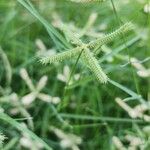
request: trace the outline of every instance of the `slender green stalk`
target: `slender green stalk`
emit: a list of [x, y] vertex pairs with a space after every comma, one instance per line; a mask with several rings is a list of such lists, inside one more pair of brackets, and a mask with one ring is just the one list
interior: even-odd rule
[[88, 46], [91, 48], [97, 47], [101, 47], [103, 45], [108, 43], [114, 39], [115, 38], [119, 36], [124, 34], [124, 33], [128, 32], [133, 29], [133, 24], [131, 22], [127, 22], [129, 23], [126, 23], [123, 25], [118, 29], [111, 33], [107, 34], [103, 37], [101, 37], [96, 40], [89, 43]]
[[[61, 41], [64, 45], [65, 46], [69, 48], [70, 48], [70, 46], [66, 41], [62, 35], [49, 23], [48, 24], [47, 20], [44, 19], [34, 7], [30, 1], [28, 0], [17, 0], [20, 4], [24, 6], [29, 12], [41, 22], [47, 31], [51, 38], [52, 38], [56, 45], [58, 44], [58, 45], [62, 46], [62, 44], [58, 41]], [[57, 38], [59, 40], [56, 40], [56, 36]]]
[[12, 69], [9, 61], [7, 56], [1, 47], [0, 48], [0, 57], [2, 57], [2, 58], [6, 72], [6, 81], [7, 85], [10, 85], [12, 78]]

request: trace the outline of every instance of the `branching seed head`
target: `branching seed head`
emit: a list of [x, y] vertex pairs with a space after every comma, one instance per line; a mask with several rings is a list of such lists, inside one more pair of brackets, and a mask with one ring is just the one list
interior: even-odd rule
[[[95, 76], [101, 83], [107, 83], [108, 79], [107, 75], [105, 74], [100, 65], [98, 61], [95, 57], [94, 54], [94, 49], [91, 53], [90, 49], [92, 48], [93, 50], [95, 47], [99, 47], [111, 41], [115, 38], [121, 35], [122, 35], [132, 29], [133, 29], [133, 24], [130, 22], [128, 22], [120, 27], [120, 28], [109, 34], [105, 35], [105, 36], [93, 41], [88, 44], [83, 43], [80, 39], [73, 34], [70, 30], [68, 30], [66, 26], [62, 23], [62, 27], [61, 28], [65, 35], [68, 40], [78, 46], [78, 47], [75, 48], [58, 54], [47, 57], [41, 59], [40, 62], [44, 64], [51, 63], [59, 62], [70, 59], [75, 58], [73, 57], [78, 56], [81, 54], [81, 58], [84, 60], [85, 64], [91, 71]], [[82, 55], [81, 51], [82, 52], [84, 53]]]

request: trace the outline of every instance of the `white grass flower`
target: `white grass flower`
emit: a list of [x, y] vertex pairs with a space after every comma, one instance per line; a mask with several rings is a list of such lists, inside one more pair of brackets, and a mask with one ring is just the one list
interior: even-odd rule
[[148, 102], [141, 104], [135, 106], [134, 109], [136, 111], [142, 113], [144, 113], [144, 111], [150, 110], [150, 103]]
[[18, 95], [15, 93], [11, 93], [7, 95], [2, 95], [4, 96], [0, 97], [0, 101], [6, 103], [12, 103], [14, 105], [17, 100], [18, 102]]
[[126, 111], [129, 115], [130, 116], [133, 118], [136, 118], [137, 116], [137, 115], [134, 110], [121, 99], [120, 98], [116, 98], [115, 100], [119, 105], [120, 106]]
[[[57, 79], [63, 82], [67, 83], [69, 79], [71, 71], [69, 67], [70, 66], [65, 65], [63, 69], [63, 73], [60, 73], [57, 75]], [[70, 81], [70, 85], [74, 80], [76, 81], [80, 79], [80, 74], [78, 73], [79, 74], [74, 74], [72, 79], [74, 79]]]
[[0, 145], [1, 147], [5, 139], [7, 139], [6, 136], [1, 133], [0, 134]]
[[122, 143], [120, 139], [118, 137], [114, 136], [113, 136], [112, 140], [113, 144], [117, 150], [131, 150], [142, 149], [142, 147], [145, 141], [145, 139], [136, 135], [129, 134], [125, 135], [123, 138], [122, 136], [123, 141], [127, 142], [128, 144], [129, 142], [128, 146], [127, 143], [126, 145]]
[[36, 87], [37, 91], [41, 91], [46, 85], [48, 78], [47, 76], [42, 76], [38, 83], [37, 82], [37, 86]]
[[29, 88], [30, 90], [34, 91], [34, 89], [35, 91], [34, 86], [31, 79], [30, 78], [25, 68], [22, 68], [20, 71], [20, 75], [21, 77], [25, 82]]
[[36, 54], [38, 57], [42, 57], [49, 56], [56, 54], [56, 52], [53, 48], [49, 49], [47, 49], [47, 48], [41, 39], [36, 39], [35, 43], [37, 48], [38, 48], [38, 50]]
[[43, 93], [39, 93], [38, 96], [38, 98], [46, 102], [56, 104], [60, 103], [60, 101], [61, 101], [59, 97], [53, 97], [49, 95]]
[[45, 45], [41, 39], [36, 39], [35, 43], [37, 47], [40, 51], [46, 51], [47, 49]]
[[21, 100], [22, 102], [25, 106], [29, 106], [36, 98], [37, 97], [37, 93], [33, 92], [28, 94], [24, 96], [23, 96]]
[[150, 137], [150, 124], [149, 126], [145, 126], [143, 129], [143, 131], [146, 135]]
[[148, 3], [144, 6], [144, 11], [145, 13], [149, 13], [150, 15], [150, 2]]
[[4, 110], [1, 106], [0, 108], [0, 113], [3, 113], [4, 111]]
[[[131, 118], [140, 118], [146, 121], [146, 122], [150, 122], [150, 116], [146, 114], [144, 114], [145, 111], [149, 109], [149, 103], [145, 104], [141, 104], [136, 106], [133, 108], [132, 108], [127, 104], [120, 98], [116, 98], [115, 100], [119, 105], [120, 106], [128, 113]], [[146, 105], [148, 106], [145, 106]]]
[[67, 149], [65, 148], [69, 148], [73, 150], [79, 150], [79, 149], [78, 145], [81, 144], [82, 140], [81, 138], [73, 134], [69, 134], [65, 133], [61, 130], [53, 127], [51, 127], [51, 129], [57, 136], [61, 141], [60, 142], [61, 147]]
[[150, 76], [150, 69], [146, 69], [140, 62], [137, 58], [131, 58], [131, 62], [132, 66], [134, 66], [137, 70], [137, 74], [141, 77], [145, 78]]
[[126, 150], [124, 146], [119, 138], [115, 136], [113, 136], [112, 141], [115, 147], [119, 150]]
[[41, 143], [37, 142], [36, 141], [31, 139], [28, 135], [23, 135], [20, 139], [20, 145], [25, 148], [30, 149], [32, 148], [32, 150], [42, 150], [43, 149], [43, 145]]
[[60, 102], [60, 98], [58, 97], [53, 97], [47, 94], [41, 92], [46, 85], [48, 78], [47, 76], [42, 76], [40, 80], [39, 81], [35, 87], [32, 82], [32, 81], [29, 76], [26, 70], [23, 68], [22, 70], [21, 68], [20, 74], [22, 78], [25, 82], [29, 88], [30, 89], [30, 93], [26, 95], [21, 98], [21, 102], [26, 106], [28, 106], [37, 98], [43, 101], [51, 103], [58, 104]]
[[125, 139], [130, 142], [130, 146], [134, 147], [135, 148], [142, 144], [143, 144], [143, 142], [141, 138], [136, 136], [130, 135], [129, 134], [125, 136]]

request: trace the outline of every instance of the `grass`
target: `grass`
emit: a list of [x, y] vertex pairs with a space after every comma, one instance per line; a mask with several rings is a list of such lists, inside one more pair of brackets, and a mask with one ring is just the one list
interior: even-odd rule
[[[149, 60], [150, 56], [149, 45], [150, 23], [149, 12], [144, 11], [145, 7], [149, 6], [149, 0], [126, 1], [126, 2], [119, 0], [115, 1], [111, 0], [80, 3], [72, 2], [69, 0], [38, 0], [34, 1], [26, 0], [9, 1], [1, 0], [0, 5], [0, 69], [0, 135], [7, 137], [2, 140], [0, 138], [0, 148], [6, 150], [14, 150], [29, 149], [33, 150], [44, 149], [71, 149], [75, 150], [82, 149], [89, 149], [87, 150], [100, 149], [104, 150], [127, 149], [131, 148], [138, 149], [149, 149], [150, 143], [150, 128], [149, 124], [150, 120], [150, 69]], [[128, 33], [113, 37], [107, 44], [92, 46], [92, 51], [95, 58], [109, 78], [108, 83], [104, 84], [98, 82], [96, 78], [83, 64], [81, 60], [83, 56], [82, 52], [78, 53], [75, 58], [70, 60], [67, 58], [63, 62], [44, 65], [39, 62], [39, 56], [47, 56], [53, 54], [65, 52], [77, 46], [80, 46], [80, 42], [87, 43], [94, 41], [98, 38], [102, 38], [109, 33], [111, 33], [125, 23], [131, 21], [134, 26], [133, 30]], [[20, 72], [24, 67], [28, 74], [23, 77]], [[61, 22], [66, 26], [65, 31], [61, 28]], [[56, 103], [59, 97], [60, 102]], [[24, 104], [24, 99], [28, 102]], [[117, 99], [121, 100], [118, 103]], [[136, 144], [134, 140], [138, 141]]]

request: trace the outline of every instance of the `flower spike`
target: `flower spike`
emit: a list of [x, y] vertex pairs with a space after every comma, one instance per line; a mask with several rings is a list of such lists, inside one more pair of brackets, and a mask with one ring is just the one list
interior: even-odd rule
[[94, 49], [103, 45], [111, 41], [115, 38], [129, 31], [133, 28], [133, 24], [130, 22], [128, 22], [115, 31], [102, 37], [87, 44], [82, 42], [80, 38], [78, 37], [72, 32], [62, 23], [61, 27], [60, 28], [64, 33], [66, 37], [68, 40], [69, 41], [77, 46], [76, 48], [60, 53], [53, 55], [49, 57], [45, 57], [40, 60], [43, 64], [51, 63], [60, 62], [65, 60], [75, 58], [73, 57], [78, 56], [81, 54], [81, 58], [85, 63], [85, 64], [95, 76], [101, 84], [102, 83], [107, 83], [108, 79], [109, 79], [105, 73], [102, 69], [98, 61], [95, 56], [95, 55], [99, 54], [97, 52], [93, 50], [91, 52], [90, 49]]

